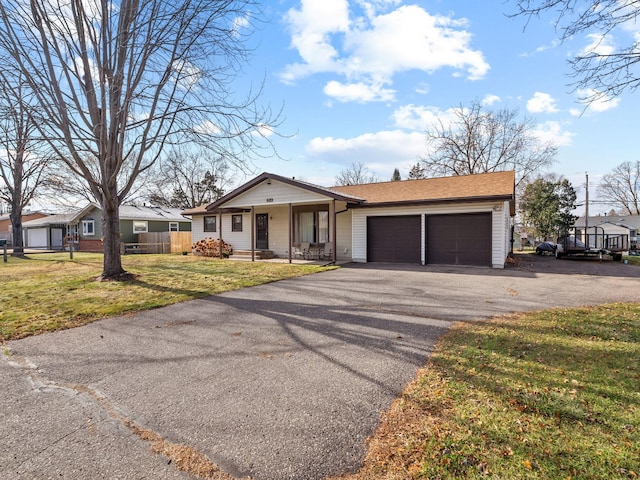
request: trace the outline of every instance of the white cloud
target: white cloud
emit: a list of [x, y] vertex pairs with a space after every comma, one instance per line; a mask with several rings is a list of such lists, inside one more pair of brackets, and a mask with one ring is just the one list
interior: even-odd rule
[[395, 91], [390, 89], [385, 89], [380, 85], [372, 85], [361, 82], [357, 83], [344, 84], [337, 81], [330, 81], [324, 88], [324, 93], [328, 96], [333, 98], [341, 102], [347, 102], [354, 101], [358, 102], [385, 101], [390, 101], [394, 99]]
[[[397, 1], [356, 2], [350, 10], [347, 0], [333, 0], [321, 1], [303, 0], [300, 9], [290, 9], [285, 18], [291, 30], [291, 44], [301, 57], [301, 61], [286, 66], [280, 78], [286, 83], [292, 83], [301, 78], [318, 73], [331, 73], [346, 77], [348, 85], [361, 85], [366, 84], [377, 87], [391, 84], [394, 76], [403, 71], [416, 70], [432, 73], [444, 68], [451, 68], [459, 76], [463, 71], [469, 80], [482, 79], [490, 68], [481, 51], [470, 48], [472, 35], [467, 31], [467, 20], [431, 14], [417, 5], [404, 5], [387, 13], [377, 13], [396, 5]], [[348, 96], [354, 101], [383, 100], [380, 96], [370, 96], [371, 89], [362, 89], [364, 97]], [[343, 89], [336, 90], [333, 83], [331, 88], [326, 87], [324, 92], [343, 94]], [[362, 11], [359, 17], [354, 9], [357, 4]]]
[[309, 142], [306, 148], [306, 152], [310, 159], [324, 161], [347, 166], [354, 162], [362, 162], [368, 165], [390, 165], [389, 177], [393, 170], [393, 166], [397, 166], [416, 163], [420, 156], [424, 154], [426, 149], [424, 132], [412, 132], [408, 133], [401, 130], [393, 130], [365, 134], [351, 138], [316, 137]]
[[267, 138], [271, 136], [275, 133], [275, 129], [271, 125], [265, 124], [260, 124], [251, 134], [256, 135], [261, 138]]
[[[594, 99], [593, 101], [589, 102], [585, 109], [587, 111], [591, 111], [599, 113], [604, 112], [617, 107], [621, 100], [617, 97], [610, 97], [593, 89], [581, 89], [576, 92], [580, 99]], [[582, 102], [586, 104], [588, 102]]]
[[289, 24], [291, 33], [291, 44], [298, 52], [304, 62], [288, 65], [281, 77], [285, 83], [290, 83], [304, 76], [319, 72], [336, 70], [340, 67], [337, 62], [339, 52], [331, 45], [330, 38], [331, 34], [346, 33], [350, 27], [348, 4], [347, 0], [325, 0], [321, 1], [307, 0], [302, 0], [300, 10], [293, 8], [288, 11], [284, 19]]
[[431, 128], [433, 125], [442, 123], [445, 126], [451, 123], [455, 117], [454, 113], [455, 109], [450, 109], [443, 111], [435, 107], [418, 106], [410, 104], [397, 108], [394, 112], [392, 116], [394, 123], [397, 127], [424, 132], [427, 128]]
[[536, 53], [544, 52], [544, 51], [548, 50], [553, 49], [561, 45], [562, 43], [560, 39], [554, 39], [548, 44], [542, 45], [536, 48]]
[[428, 94], [430, 90], [429, 86], [430, 85], [424, 82], [421, 82], [421, 83], [417, 85], [415, 92], [422, 95]]
[[237, 36], [241, 35], [241, 31], [250, 25], [248, 16], [239, 16], [235, 18], [233, 30], [236, 36]]
[[483, 106], [491, 106], [501, 101], [501, 99], [498, 95], [488, 94], [482, 99], [481, 104]]
[[349, 72], [389, 77], [398, 72], [409, 70], [421, 70], [431, 73], [443, 67], [466, 70], [470, 79], [480, 79], [486, 74], [489, 68], [481, 52], [469, 50], [471, 35], [463, 29], [468, 24], [464, 21], [442, 16], [433, 16], [423, 9], [415, 5], [405, 5], [390, 13], [373, 18], [367, 28], [352, 29], [347, 36], [345, 44], [351, 54], [346, 60]]
[[222, 132], [221, 131], [220, 127], [213, 122], [208, 120], [194, 128], [195, 132], [206, 135], [216, 135]]
[[575, 134], [563, 129], [561, 123], [554, 121], [549, 121], [538, 125], [533, 134], [543, 142], [550, 142], [558, 146], [567, 146], [571, 145]]
[[527, 101], [526, 107], [528, 112], [535, 113], [554, 113], [559, 111], [556, 105], [556, 101], [550, 94], [539, 92], [535, 92], [533, 97]]
[[609, 55], [615, 52], [615, 47], [612, 36], [604, 34], [588, 34], [587, 37], [591, 43], [585, 47], [582, 53], [584, 55], [594, 54], [599, 55]]

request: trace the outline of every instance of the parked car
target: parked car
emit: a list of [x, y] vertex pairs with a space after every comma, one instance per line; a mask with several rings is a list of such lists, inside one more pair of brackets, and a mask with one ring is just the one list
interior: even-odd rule
[[557, 250], [557, 246], [555, 243], [549, 242], [543, 242], [537, 245], [535, 250], [536, 254], [541, 255], [548, 253], [555, 254], [556, 248]]

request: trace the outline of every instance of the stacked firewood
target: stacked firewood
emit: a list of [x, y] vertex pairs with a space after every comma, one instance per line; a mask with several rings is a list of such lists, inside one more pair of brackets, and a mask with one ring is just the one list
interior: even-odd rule
[[222, 257], [228, 257], [234, 252], [231, 245], [221, 240], [210, 238], [205, 238], [195, 242], [192, 246], [192, 251], [194, 255], [199, 255], [209, 257], [221, 257], [220, 249], [222, 248]]

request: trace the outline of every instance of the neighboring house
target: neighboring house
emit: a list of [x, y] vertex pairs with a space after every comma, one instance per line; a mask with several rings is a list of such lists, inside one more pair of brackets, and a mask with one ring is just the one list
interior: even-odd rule
[[464, 176], [387, 182], [327, 188], [265, 172], [209, 205], [182, 212], [193, 219], [193, 242], [206, 238], [221, 238], [236, 250], [271, 251], [277, 256], [292, 259], [294, 246], [302, 242], [333, 244], [332, 260], [360, 262], [386, 262], [424, 264], [478, 265], [502, 268], [511, 249], [511, 218], [515, 213], [515, 177], [513, 171]]
[[[11, 219], [9, 214], [5, 214], [0, 216], [0, 240], [7, 240], [7, 244], [13, 244], [13, 236]], [[44, 217], [45, 217], [49, 214], [38, 211], [33, 212], [27, 211], [23, 213], [22, 218], [22, 222], [24, 222]]]
[[[60, 250], [66, 247], [67, 243], [73, 242], [77, 250], [103, 252], [102, 238], [102, 213], [100, 207], [94, 204], [90, 204], [84, 208], [70, 213], [53, 215], [43, 218], [23, 223], [25, 239], [25, 247]], [[119, 208], [120, 218], [120, 234], [122, 243], [138, 243], [138, 235], [142, 233], [182, 231], [191, 231], [191, 220], [181, 215], [181, 209], [157, 207], [143, 207], [123, 205]]]
[[640, 229], [640, 215], [615, 216], [607, 215], [600, 215], [596, 216], [590, 216], [586, 222], [586, 217], [581, 217], [576, 221], [574, 225], [577, 230], [583, 231], [587, 224], [590, 234], [595, 233], [602, 233], [606, 235], [628, 235], [629, 239], [629, 246], [631, 250], [637, 250], [637, 246]]

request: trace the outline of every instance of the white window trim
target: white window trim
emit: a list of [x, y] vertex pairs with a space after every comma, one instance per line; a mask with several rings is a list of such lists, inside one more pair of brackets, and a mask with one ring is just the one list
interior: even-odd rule
[[169, 222], [169, 231], [172, 232], [179, 232], [179, 222]]
[[[95, 220], [82, 220], [81, 225], [82, 223], [82, 235], [85, 236], [95, 236]], [[91, 231], [89, 231], [89, 225], [91, 225]]]
[[[132, 227], [134, 235], [135, 234], [144, 233], [148, 233], [148, 221], [135, 221], [134, 219]], [[136, 224], [139, 224], [140, 227], [143, 223], [144, 225], [144, 230], [139, 230], [136, 228]]]

